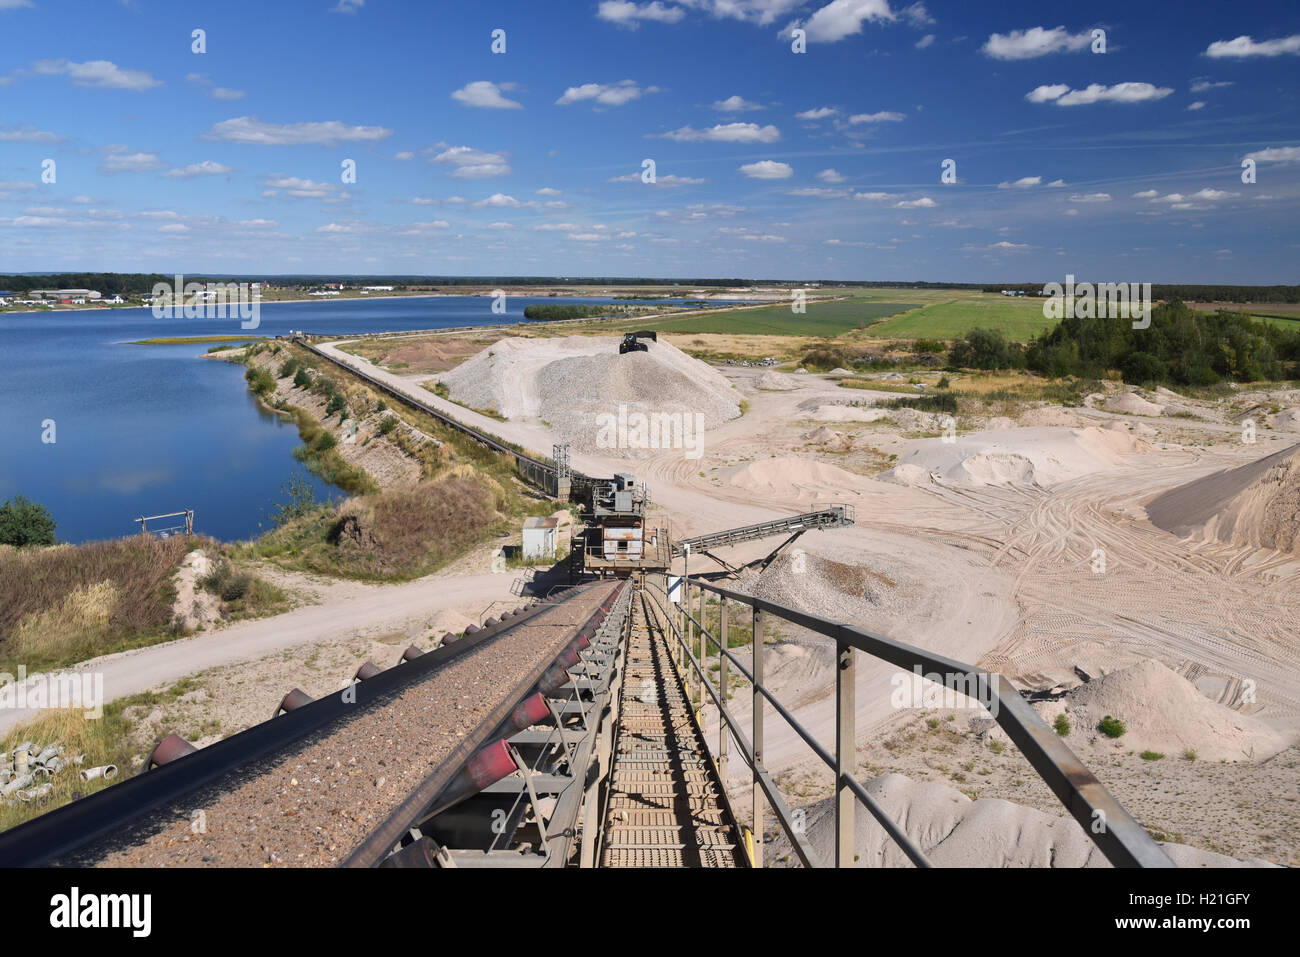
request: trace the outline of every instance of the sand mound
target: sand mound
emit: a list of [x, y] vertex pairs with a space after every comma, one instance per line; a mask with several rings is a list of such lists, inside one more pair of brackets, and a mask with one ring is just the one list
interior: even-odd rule
[[832, 550], [842, 561], [808, 552], [801, 547], [786, 548], [764, 571], [741, 582], [742, 589], [756, 596], [814, 614], [863, 627], [870, 627], [892, 608], [898, 592], [898, 583], [886, 575], [880, 574], [865, 565], [861, 556]]
[[882, 474], [879, 478], [905, 485], [924, 484], [920, 473], [937, 476], [941, 483], [971, 487], [990, 485], [1051, 485], [1119, 465], [1126, 454], [1147, 451], [1150, 447], [1147, 443], [1123, 431], [1091, 427], [1065, 430], [1047, 427], [987, 431], [961, 436], [953, 442], [919, 441], [901, 458], [898, 466]]
[[[967, 795], [938, 782], [917, 782], [899, 774], [888, 774], [865, 783], [865, 789], [939, 867], [1108, 867], [1109, 863], [1073, 818], [1049, 814], [1000, 799], [971, 800]], [[855, 867], [912, 867], [907, 858], [866, 809], [859, 805], [855, 814]], [[806, 835], [815, 852], [829, 867], [834, 861], [834, 798], [819, 801], [806, 809]], [[1165, 844], [1164, 848], [1179, 866], [1266, 867], [1274, 865], [1258, 859], [1241, 860], [1182, 845]], [[774, 839], [765, 854], [765, 865], [800, 867], [783, 833]]]
[[[619, 355], [617, 338], [572, 336], [552, 339], [504, 338], [439, 378], [453, 399], [470, 407], [493, 410], [509, 419], [528, 419], [545, 422], [577, 451], [634, 457], [655, 449], [683, 447], [682, 433], [690, 437], [699, 420], [707, 430], [740, 415], [740, 396], [722, 374], [663, 341], [650, 343], [649, 351]], [[674, 435], [663, 436], [665, 424]]]
[[790, 376], [773, 370], [768, 370], [758, 377], [754, 383], [756, 389], [768, 391], [787, 391], [800, 388], [802, 384]]
[[889, 412], [883, 409], [836, 405], [821, 405], [809, 416], [816, 421], [835, 422], [872, 422], [889, 418]]
[[1147, 516], [1153, 524], [1181, 537], [1193, 537], [1300, 553], [1300, 445], [1296, 445], [1243, 466], [1211, 474], [1159, 495], [1146, 504]]
[[789, 500], [810, 501], [818, 498], [831, 501], [860, 493], [871, 480], [833, 465], [797, 457], [765, 459], [720, 470], [714, 474], [725, 485], [736, 488], [761, 492], [772, 497]]
[[1019, 421], [1021, 425], [1026, 427], [1045, 426], [1068, 427], [1074, 428], [1083, 426], [1083, 420], [1075, 413], [1062, 408], [1049, 406], [1029, 410], [1021, 415]]
[[1130, 392], [1112, 396], [1105, 401], [1105, 408], [1110, 411], [1115, 412], [1148, 416], [1159, 416], [1164, 412], [1165, 406], [1152, 403], [1135, 393]]
[[1300, 409], [1288, 409], [1279, 413], [1272, 419], [1271, 424], [1274, 429], [1286, 431], [1300, 431]]
[[1127, 750], [1152, 750], [1175, 758], [1190, 748], [1200, 759], [1230, 761], [1263, 760], [1290, 746], [1291, 740], [1256, 719], [1214, 702], [1198, 691], [1194, 685], [1152, 658], [1138, 664], [1113, 672], [1070, 691], [1062, 700], [1071, 719], [1081, 731], [1091, 731], [1107, 715], [1123, 720], [1127, 730], [1118, 742]]

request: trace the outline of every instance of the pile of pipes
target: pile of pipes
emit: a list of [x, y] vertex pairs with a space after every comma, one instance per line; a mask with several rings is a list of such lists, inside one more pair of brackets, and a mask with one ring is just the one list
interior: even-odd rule
[[[85, 764], [85, 754], [65, 758], [63, 745], [56, 743], [43, 747], [28, 741], [17, 746], [12, 752], [0, 752], [0, 798], [9, 803], [34, 801], [45, 797], [53, 791], [53, 784], [49, 779], [68, 768]], [[83, 782], [99, 779], [110, 780], [118, 774], [115, 764], [80, 770], [79, 774]]]

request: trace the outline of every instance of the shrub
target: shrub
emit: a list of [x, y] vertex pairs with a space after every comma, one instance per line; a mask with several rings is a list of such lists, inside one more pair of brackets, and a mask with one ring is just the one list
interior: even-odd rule
[[944, 375], [938, 381], [936, 387], [940, 389], [949, 389], [951, 384], [948, 376]]
[[312, 382], [312, 378], [305, 368], [299, 368], [294, 375], [294, 386], [301, 388], [309, 388]]
[[914, 351], [918, 352], [939, 353], [946, 351], [947, 345], [945, 341], [938, 339], [920, 338], [914, 341]]
[[879, 407], [890, 409], [900, 409], [907, 408], [929, 412], [938, 412], [956, 415], [958, 411], [958, 402], [957, 395], [951, 392], [941, 394], [910, 396], [879, 403]]
[[1063, 713], [1057, 716], [1053, 723], [1053, 727], [1056, 733], [1061, 737], [1065, 737], [1069, 735], [1071, 730], [1071, 726], [1068, 717]]
[[283, 362], [280, 367], [278, 373], [278, 378], [285, 378], [294, 375], [302, 367], [301, 360], [296, 357], [291, 357]]
[[964, 338], [954, 343], [949, 353], [949, 360], [952, 366], [958, 368], [974, 368], [992, 370], [1024, 367], [1024, 354], [1018, 345], [1007, 341], [998, 330], [976, 328], [967, 332]]
[[398, 419], [394, 416], [390, 416], [383, 419], [379, 427], [379, 434], [384, 435], [388, 435], [394, 431], [398, 425]]
[[264, 396], [273, 391], [276, 384], [274, 377], [264, 369], [250, 367], [247, 371], [245, 376], [255, 394]]
[[337, 447], [337, 440], [333, 433], [326, 430], [321, 432], [316, 437], [312, 444], [316, 451], [324, 452]]
[[22, 547], [30, 545], [53, 545], [55, 541], [55, 523], [47, 508], [18, 495], [0, 505], [0, 544]]
[[[327, 416], [335, 412], [346, 413], [346, 400], [343, 395], [336, 393], [329, 398], [326, 407], [326, 414]], [[341, 414], [339, 418], [346, 418], [346, 414]]]
[[847, 367], [848, 361], [841, 350], [832, 348], [820, 348], [807, 353], [801, 361], [800, 365], [807, 369], [815, 371], [828, 371], [835, 368]]
[[1098, 729], [1103, 735], [1113, 739], [1117, 739], [1123, 736], [1127, 730], [1124, 722], [1120, 719], [1107, 715], [1099, 722]]
[[1165, 754], [1148, 749], [1143, 751], [1140, 756], [1143, 760], [1150, 761], [1162, 760], [1165, 756]]

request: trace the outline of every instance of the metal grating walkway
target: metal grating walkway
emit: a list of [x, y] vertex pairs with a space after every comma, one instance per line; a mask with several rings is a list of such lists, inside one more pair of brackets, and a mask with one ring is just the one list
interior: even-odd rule
[[672, 660], [657, 609], [639, 593], [633, 596], [630, 629], [600, 867], [737, 867], [746, 864], [714, 767], [691, 711], [691, 706]]

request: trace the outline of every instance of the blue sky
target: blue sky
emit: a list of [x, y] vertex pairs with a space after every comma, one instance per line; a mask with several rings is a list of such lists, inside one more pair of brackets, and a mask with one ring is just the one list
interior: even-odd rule
[[[712, 276], [958, 281], [1062, 280], [1067, 273], [1102, 281], [1300, 283], [1300, 5], [1293, 3], [903, 3], [892, 0], [638, 0], [444, 3], [407, 0], [79, 0], [0, 0], [0, 271], [67, 270], [533, 275]], [[1242, 183], [1243, 158], [1254, 158], [1256, 183]], [[55, 183], [40, 182], [43, 161], [55, 161]], [[193, 30], [205, 30], [206, 53], [193, 53]], [[955, 161], [956, 183], [940, 182], [946, 159]], [[505, 53], [491, 52], [496, 29], [505, 30]], [[355, 161], [355, 183], [342, 182], [344, 160]], [[654, 160], [655, 183], [641, 181], [645, 159]], [[793, 52], [795, 30], [802, 30], [807, 52]], [[1105, 31], [1105, 53], [1095, 52], [1094, 30]]]

